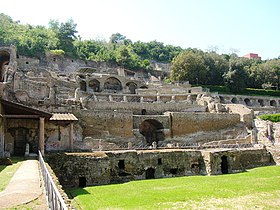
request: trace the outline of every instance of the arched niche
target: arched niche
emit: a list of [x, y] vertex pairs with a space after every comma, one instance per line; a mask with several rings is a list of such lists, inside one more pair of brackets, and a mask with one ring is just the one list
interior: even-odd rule
[[164, 139], [164, 134], [163, 130], [164, 128], [162, 124], [158, 121], [154, 119], [147, 119], [142, 122], [139, 127], [139, 131], [145, 138], [147, 146], [148, 145], [152, 145], [153, 142], [157, 142], [165, 140]]
[[104, 85], [104, 90], [110, 92], [117, 92], [122, 90], [122, 83], [117, 78], [113, 77], [110, 77], [106, 79]]
[[133, 82], [128, 82], [126, 85], [128, 88], [131, 94], [135, 94], [137, 92], [135, 91], [137, 88], [137, 84]]
[[100, 92], [100, 83], [97, 79], [93, 79], [89, 81], [88, 86], [95, 92]]

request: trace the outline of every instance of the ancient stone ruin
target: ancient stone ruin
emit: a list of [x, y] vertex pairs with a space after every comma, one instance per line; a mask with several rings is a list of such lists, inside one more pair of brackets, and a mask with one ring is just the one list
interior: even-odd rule
[[[49, 54], [40, 58], [26, 57], [18, 54], [15, 47], [0, 47], [0, 74], [1, 114], [0, 127], [1, 131], [0, 142], [0, 156], [19, 155], [26, 155], [35, 154], [39, 149], [42, 153], [57, 152], [87, 152], [85, 156], [79, 153], [71, 153], [64, 155], [65, 161], [60, 168], [72, 171], [62, 178], [62, 182], [79, 184], [79, 177], [85, 177], [87, 184], [101, 184], [134, 179], [165, 177], [176, 175], [231, 173], [244, 170], [248, 167], [271, 164], [273, 161], [264, 146], [267, 142], [268, 135], [273, 138], [273, 146], [279, 144], [279, 126], [268, 126], [255, 121], [257, 114], [277, 112], [280, 106], [280, 98], [233, 95], [223, 95], [216, 93], [212, 93], [200, 87], [192, 87], [189, 83], [179, 84], [165, 84], [162, 80], [143, 71], [136, 72], [122, 68], [113, 63], [108, 63], [79, 60], [75, 60], [59, 55]], [[100, 165], [100, 173], [91, 176], [87, 174], [86, 169], [96, 170], [96, 160]], [[152, 64], [159, 69], [160, 64]], [[274, 151], [273, 158], [278, 158]], [[119, 152], [115, 150], [124, 150], [127, 152]], [[70, 160], [76, 162], [72, 166]], [[190, 146], [195, 150], [189, 151]], [[224, 169], [221, 164], [227, 165]], [[50, 160], [56, 160], [50, 156]], [[53, 153], [58, 157], [58, 153]]]

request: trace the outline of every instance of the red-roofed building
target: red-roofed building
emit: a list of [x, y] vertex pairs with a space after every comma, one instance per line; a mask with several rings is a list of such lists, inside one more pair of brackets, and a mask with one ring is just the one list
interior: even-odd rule
[[261, 58], [258, 54], [252, 53], [250, 53], [243, 56], [243, 57], [251, 59], [254, 59], [261, 60]]

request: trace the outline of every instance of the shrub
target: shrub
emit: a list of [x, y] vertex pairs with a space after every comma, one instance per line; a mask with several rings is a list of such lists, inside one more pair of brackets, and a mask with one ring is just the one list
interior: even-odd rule
[[56, 50], [50, 50], [50, 53], [54, 55], [59, 55], [57, 56], [62, 55], [66, 54], [65, 53], [64, 51], [59, 49], [54, 49]]
[[265, 114], [258, 117], [263, 120], [267, 120], [273, 122], [280, 122], [280, 113], [275, 113], [277, 114]]

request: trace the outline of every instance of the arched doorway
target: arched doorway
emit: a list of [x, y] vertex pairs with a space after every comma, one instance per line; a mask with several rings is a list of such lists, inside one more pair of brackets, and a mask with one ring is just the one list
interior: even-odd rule
[[153, 168], [149, 168], [145, 171], [145, 175], [146, 179], [154, 179], [155, 177], [155, 169]]
[[10, 59], [10, 54], [6, 51], [1, 51], [0, 54], [0, 82], [4, 82], [5, 80], [5, 75], [6, 67], [9, 63]]
[[237, 98], [233, 97], [235, 98], [232, 98], [231, 102], [234, 104], [237, 104]]
[[275, 100], [271, 100], [270, 102], [270, 106], [272, 106], [276, 107], [277, 105], [277, 104]]
[[222, 174], [228, 174], [228, 160], [227, 156], [223, 155], [221, 158], [221, 170]]
[[219, 95], [220, 100], [221, 101], [219, 102], [224, 104], [225, 102], [225, 101], [224, 97], [220, 96]]
[[121, 82], [116, 78], [114, 77], [111, 77], [107, 78], [104, 84], [104, 90], [110, 92], [115, 92], [120, 91], [122, 90], [122, 86]]
[[264, 100], [262, 99], [258, 99], [258, 102], [262, 108], [264, 105]]
[[135, 91], [137, 88], [137, 84], [134, 83], [134, 82], [130, 82], [125, 85], [128, 87], [128, 88], [131, 94], [135, 94], [137, 92]]
[[245, 104], [248, 106], [252, 106], [252, 104], [250, 100], [251, 99], [245, 98], [247, 99], [244, 99]]
[[146, 143], [146, 144], [151, 145], [152, 145], [153, 142], [157, 142], [165, 140], [164, 139], [164, 135], [163, 130], [164, 128], [162, 124], [158, 121], [154, 119], [149, 119], [142, 122], [139, 127], [139, 132], [145, 137]]
[[90, 81], [89, 82], [89, 87], [95, 92], [100, 92], [100, 82], [98, 80], [94, 79]]

